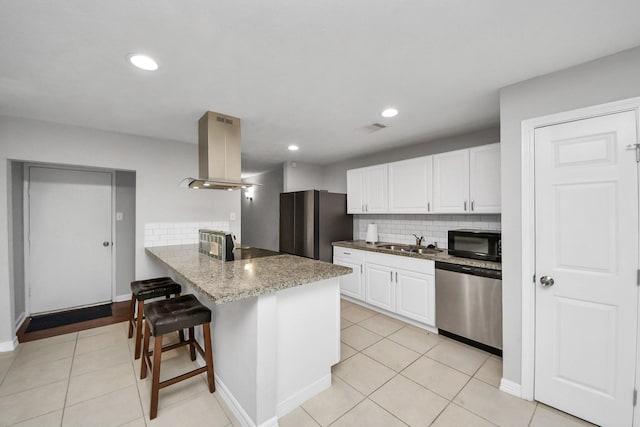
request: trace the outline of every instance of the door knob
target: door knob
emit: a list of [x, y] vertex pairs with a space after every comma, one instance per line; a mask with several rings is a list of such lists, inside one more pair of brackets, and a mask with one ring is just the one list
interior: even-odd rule
[[104, 247], [108, 247], [110, 244], [110, 242], [106, 241], [104, 241], [103, 244]]
[[554, 279], [548, 276], [544, 276], [540, 277], [540, 284], [544, 287], [549, 287], [554, 285]]

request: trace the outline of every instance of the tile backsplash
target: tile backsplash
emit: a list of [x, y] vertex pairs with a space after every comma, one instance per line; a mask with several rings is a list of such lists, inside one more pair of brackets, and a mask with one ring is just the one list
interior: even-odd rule
[[436, 242], [438, 247], [447, 248], [447, 232], [452, 229], [474, 229], [501, 230], [501, 218], [500, 214], [472, 215], [457, 214], [425, 215], [397, 214], [393, 215], [385, 214], [378, 215], [354, 215], [353, 219], [354, 229], [354, 240], [365, 240], [368, 223], [374, 223], [378, 225], [378, 239], [383, 242], [409, 244], [415, 244], [415, 238], [413, 234], [424, 237], [423, 246]]
[[164, 246], [186, 244], [198, 244], [199, 240], [198, 229], [205, 229], [226, 231], [230, 231], [230, 225], [228, 221], [219, 221], [215, 222], [191, 222], [169, 223], [145, 223], [144, 247]]

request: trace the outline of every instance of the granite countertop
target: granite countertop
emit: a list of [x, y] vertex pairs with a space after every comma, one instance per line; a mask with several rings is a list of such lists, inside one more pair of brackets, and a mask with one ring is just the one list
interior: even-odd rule
[[391, 243], [380, 242], [373, 244], [369, 244], [362, 240], [355, 241], [341, 241], [333, 242], [332, 245], [347, 248], [381, 253], [415, 258], [420, 259], [424, 259], [454, 264], [485, 268], [495, 270], [503, 270], [500, 262], [485, 261], [459, 257], [449, 255], [446, 249], [436, 254], [422, 254], [394, 251], [388, 249], [377, 247], [380, 245], [395, 244]]
[[183, 278], [190, 285], [194, 287], [216, 304], [227, 303], [339, 276], [350, 274], [353, 269], [320, 261], [284, 254], [224, 262], [198, 253], [198, 244], [169, 246], [147, 247], [145, 251]]

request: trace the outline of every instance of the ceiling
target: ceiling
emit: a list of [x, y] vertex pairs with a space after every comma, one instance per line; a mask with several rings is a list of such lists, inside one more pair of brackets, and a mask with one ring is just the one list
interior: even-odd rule
[[[197, 120], [207, 109], [242, 118], [244, 176], [287, 160], [325, 164], [368, 153], [495, 125], [499, 120], [498, 89], [514, 83], [640, 45], [640, 2], [636, 0], [465, 0], [324, 0], [316, 2], [295, 0], [244, 1], [184, 0], [64, 0], [0, 0], [0, 114], [33, 118], [120, 132], [197, 143]], [[145, 53], [154, 57], [161, 67], [155, 73], [135, 69], [126, 61], [129, 53]], [[389, 105], [401, 111], [396, 118], [382, 118], [379, 113]], [[376, 122], [389, 126], [374, 133], [367, 127]], [[301, 146], [297, 153], [287, 151], [289, 143]]]

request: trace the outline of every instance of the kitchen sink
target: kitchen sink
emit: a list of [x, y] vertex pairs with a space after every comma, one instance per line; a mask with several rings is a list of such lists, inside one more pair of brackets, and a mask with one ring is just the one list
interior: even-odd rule
[[408, 245], [387, 244], [377, 245], [378, 248], [391, 250], [392, 251], [421, 254], [437, 254], [443, 251], [442, 249], [434, 248], [430, 248], [418, 246]]

